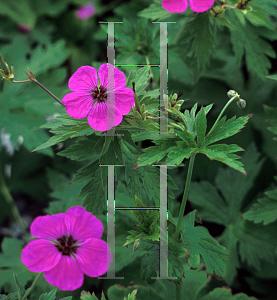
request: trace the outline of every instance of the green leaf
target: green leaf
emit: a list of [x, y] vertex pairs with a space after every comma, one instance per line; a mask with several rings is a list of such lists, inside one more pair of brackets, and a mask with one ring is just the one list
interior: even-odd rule
[[254, 10], [247, 12], [245, 16], [253, 25], [258, 26], [264, 26], [271, 30], [275, 31], [276, 30], [274, 25], [270, 20], [266, 14], [266, 11], [259, 5], [256, 10]]
[[[271, 125], [271, 126], [267, 128], [269, 130], [275, 134], [277, 134], [277, 108], [274, 108], [264, 105], [264, 109], [267, 116], [267, 120]], [[272, 138], [275, 140], [277, 140], [277, 137]]]
[[273, 190], [265, 192], [266, 197], [261, 198], [257, 200], [257, 203], [254, 203], [252, 207], [247, 212], [243, 214], [243, 218], [248, 219], [246, 220], [254, 221], [254, 223], [258, 223], [263, 222], [263, 226], [273, 222], [277, 219], [277, 187]]
[[[39, 130], [39, 126], [45, 122], [45, 112], [50, 115], [63, 112], [63, 108], [60, 104], [57, 106], [52, 98], [35, 84], [33, 82], [24, 84], [20, 83], [16, 84], [10, 84], [5, 82], [0, 101], [1, 108], [0, 119], [0, 127], [5, 128], [6, 132], [11, 134], [11, 140], [15, 146], [19, 144], [18, 137], [23, 137], [25, 146], [29, 149], [33, 149], [39, 144], [43, 143], [48, 137], [44, 130]], [[61, 40], [54, 44], [48, 43], [45, 50], [40, 43], [34, 50], [32, 50], [27, 38], [17, 36], [13, 39], [13, 43], [1, 48], [1, 52], [6, 61], [13, 62], [17, 79], [22, 80], [26, 78], [27, 67], [30, 67], [38, 80], [57, 95], [62, 94], [64, 88], [63, 84], [66, 74], [65, 70], [56, 68], [67, 58], [68, 54], [64, 47], [65, 43]], [[55, 67], [55, 73], [50, 69]], [[27, 60], [28, 54], [30, 58]], [[44, 74], [39, 77], [43, 72]]]
[[209, 132], [205, 138], [204, 142], [201, 147], [205, 147], [213, 143], [232, 136], [239, 132], [244, 126], [252, 115], [246, 115], [248, 116], [244, 116], [237, 119], [236, 118], [235, 116], [230, 119], [226, 121], [226, 117], [223, 117], [216, 125], [213, 130]]
[[70, 184], [71, 180], [68, 179], [64, 174], [51, 169], [47, 169], [47, 176], [49, 185], [53, 191], [50, 196], [56, 199], [61, 199], [58, 201], [51, 201], [48, 208], [43, 211], [51, 215], [59, 213], [63, 213], [69, 209], [70, 207], [83, 204], [82, 201], [76, 201], [77, 198], [83, 185], [79, 184]]
[[187, 148], [183, 141], [181, 142], [177, 142], [177, 147], [171, 147], [169, 150], [168, 156], [165, 163], [169, 165], [180, 165], [184, 159], [188, 159], [190, 156], [193, 149], [191, 147]]
[[1, 274], [0, 279], [0, 287], [3, 287], [4, 285], [14, 281], [13, 272], [16, 273], [17, 278], [19, 283], [23, 286], [25, 286], [29, 280], [33, 279], [33, 275], [21, 261], [22, 243], [18, 239], [12, 238], [4, 238], [2, 245], [2, 252], [4, 252], [0, 254], [0, 270]]
[[40, 300], [55, 300], [56, 296], [57, 289], [56, 288], [51, 291], [52, 292], [42, 294], [39, 299]]
[[[164, 300], [164, 298], [159, 295], [151, 286], [145, 286], [134, 284], [136, 285], [131, 285], [127, 287], [126, 288], [120, 285], [114, 285], [108, 288], [108, 299], [111, 300], [126, 299], [125, 297], [129, 297], [127, 298], [129, 300], [135, 300], [133, 299], [141, 300], [139, 299], [148, 300], [153, 300], [151, 299], [160, 300]], [[137, 290], [136, 298], [132, 294], [134, 290]], [[128, 298], [132, 296], [134, 298]]]
[[138, 16], [141, 17], [147, 18], [153, 20], [161, 20], [169, 18], [171, 15], [171, 13], [164, 9], [161, 4], [160, 2], [156, 3], [153, 3], [147, 8], [143, 10], [138, 13]]
[[188, 245], [186, 247], [190, 254], [189, 261], [191, 268], [195, 269], [199, 267], [200, 261], [200, 254], [203, 259], [206, 266], [208, 275], [214, 274], [222, 278], [226, 273], [226, 266], [224, 261], [228, 258], [229, 254], [226, 249], [222, 246], [211, 236], [206, 228], [201, 226], [194, 227], [195, 211], [194, 211], [185, 216], [182, 225], [182, 236], [183, 242]]
[[[82, 172], [88, 172], [89, 181], [82, 189], [77, 199], [84, 199], [84, 207], [95, 215], [102, 214], [106, 207], [106, 194], [107, 176], [107, 172], [106, 167], [102, 167], [102, 168], [98, 166], [98, 162], [89, 165], [88, 167], [80, 169], [79, 176], [80, 177], [82, 176]], [[94, 172], [90, 172], [90, 170], [95, 170], [95, 166], [98, 169]]]
[[[90, 294], [90, 292], [82, 291], [81, 294], [81, 296], [80, 300], [99, 300], [98, 297], [97, 298], [94, 292], [92, 293], [94, 294]], [[102, 293], [101, 300], [106, 300], [105, 296], [104, 295], [102, 291]]]
[[149, 79], [149, 68], [147, 67], [143, 67], [135, 70], [132, 70], [129, 75], [126, 85], [128, 87], [132, 89], [133, 91], [133, 86], [132, 82], [135, 82], [135, 89], [137, 96], [141, 95], [145, 89], [148, 85]]
[[[275, 58], [276, 56], [275, 52], [272, 47], [264, 38], [269, 38], [269, 34], [266, 33], [270, 31], [270, 38], [276, 39], [277, 34], [273, 31], [263, 27], [261, 30], [248, 22], [244, 25], [236, 19], [244, 20], [244, 15], [238, 10], [227, 10], [226, 13], [227, 17], [230, 21], [239, 30], [233, 31], [231, 29], [231, 41], [233, 45], [233, 49], [235, 53], [237, 59], [237, 63], [240, 63], [242, 58], [245, 52], [245, 56], [247, 68], [251, 73], [256, 75], [263, 79], [268, 74], [268, 70], [272, 66], [268, 57]], [[252, 21], [254, 20], [252, 16]]]
[[195, 121], [195, 128], [197, 139], [197, 145], [199, 148], [201, 147], [205, 137], [206, 133], [207, 123], [206, 116], [203, 106], [197, 115]]
[[[134, 216], [139, 222], [140, 223], [136, 225], [136, 230], [128, 231], [132, 235], [127, 237], [127, 242], [122, 246], [125, 246], [131, 243], [136, 242], [134, 243], [139, 243], [140, 239], [149, 239], [155, 241], [159, 241], [160, 234], [159, 223], [159, 213], [158, 209], [156, 210], [151, 210], [143, 209], [141, 210], [131, 210], [131, 212]], [[141, 200], [135, 194], [135, 207], [145, 207], [145, 206]]]
[[226, 288], [222, 287], [224, 288], [216, 288], [208, 294], [203, 297], [200, 298], [200, 300], [241, 300], [247, 300], [249, 299], [254, 300], [258, 300], [257, 298], [253, 297], [249, 297], [245, 294], [241, 293], [234, 295], [232, 295], [232, 293], [230, 289]]
[[195, 142], [194, 138], [192, 134], [185, 130], [182, 131], [176, 130], [175, 131], [177, 134], [185, 143], [188, 147], [194, 147], [196, 148], [197, 146]]
[[[66, 140], [66, 139], [85, 135], [90, 135], [95, 132], [89, 125], [86, 119], [78, 120], [73, 118], [66, 114], [56, 117], [53, 121], [49, 122], [45, 125], [41, 126], [41, 128], [53, 128], [49, 131], [56, 134], [51, 137], [48, 141], [37, 147], [32, 151], [37, 151], [54, 145]], [[67, 151], [71, 152], [70, 150]]]
[[201, 14], [192, 20], [188, 25], [187, 29], [191, 35], [191, 38], [193, 35], [193, 41], [191, 46], [191, 50], [193, 54], [197, 61], [198, 69], [202, 70], [208, 61], [214, 48], [215, 44], [215, 40], [213, 32], [212, 32], [208, 14]]
[[[169, 139], [163, 138], [165, 139], [159, 139], [158, 141], [154, 141], [155, 145], [159, 143], [161, 145], [146, 148], [142, 151], [144, 152], [138, 159], [137, 165], [140, 166], [148, 165], [159, 162], [159, 161], [163, 159], [169, 151], [171, 147], [175, 146], [175, 139]], [[162, 143], [160, 142], [165, 141]]]
[[232, 168], [241, 172], [246, 175], [244, 170], [243, 165], [240, 161], [236, 161], [241, 157], [231, 153], [239, 151], [244, 151], [243, 149], [238, 146], [233, 144], [229, 145], [223, 144], [217, 144], [215, 145], [211, 145], [199, 150], [198, 149], [199, 153], [205, 154], [206, 156], [212, 160], [216, 160], [221, 162], [227, 165]]
[[[255, 179], [261, 169], [264, 159], [260, 160], [260, 156], [255, 146], [252, 144], [247, 149], [242, 158], [242, 161], [247, 171], [247, 176], [240, 175], [234, 170], [227, 168], [220, 168], [217, 173], [215, 179], [215, 186], [205, 181], [191, 183], [189, 200], [193, 207], [198, 209], [201, 218], [205, 221], [218, 223], [225, 226], [226, 228], [219, 240], [230, 252], [230, 259], [226, 262], [227, 270], [225, 279], [230, 286], [236, 275], [236, 269], [240, 267], [239, 256], [242, 252], [242, 248], [245, 254], [243, 257], [247, 263], [253, 265], [256, 269], [260, 264], [260, 259], [262, 258], [269, 262], [272, 258], [274, 246], [270, 240], [270, 234], [265, 226], [258, 225], [254, 228], [249, 228], [250, 222], [243, 221], [241, 217], [243, 208], [243, 203], [244, 199], [254, 185]], [[258, 242], [263, 246], [263, 252], [259, 250]]]
[[[190, 192], [189, 199], [197, 209], [200, 214], [202, 219], [208, 222], [213, 222], [222, 225], [226, 225], [226, 216], [228, 213], [228, 208], [225, 202], [221, 197], [218, 192], [215, 186], [210, 183], [206, 181], [202, 181], [198, 183], [194, 182], [191, 182]], [[206, 204], [209, 203], [209, 205]], [[202, 208], [205, 207], [205, 209]]]
[[92, 162], [98, 160], [101, 156], [105, 154], [108, 149], [104, 152], [104, 148], [103, 148], [107, 137], [99, 137], [92, 135], [89, 139], [85, 137], [81, 139], [80, 139], [74, 144], [70, 146], [64, 150], [59, 152], [58, 155], [64, 156], [73, 160], [81, 161], [85, 160], [89, 160]]
[[12, 1], [7, 0], [3, 0], [0, 4], [0, 14], [3, 15], [9, 16], [14, 22], [19, 23], [27, 24], [32, 27], [35, 25], [36, 19], [36, 15], [32, 9], [32, 7], [29, 0], [23, 1], [16, 3]]
[[147, 252], [141, 257], [141, 264], [140, 275], [147, 283], [151, 283], [154, 281], [151, 277], [157, 277], [157, 272], [159, 268], [159, 243], [154, 241], [147, 240], [143, 241], [142, 241], [139, 249]]
[[182, 278], [184, 274], [184, 263], [181, 259], [189, 256], [189, 252], [188, 251], [185, 247], [185, 245], [178, 243], [173, 243], [169, 242], [168, 245], [168, 275], [169, 277]]

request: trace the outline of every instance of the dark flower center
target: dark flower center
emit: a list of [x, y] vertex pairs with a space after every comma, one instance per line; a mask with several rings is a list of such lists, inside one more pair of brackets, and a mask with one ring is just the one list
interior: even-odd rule
[[62, 254], [63, 255], [69, 256], [73, 253], [76, 253], [77, 251], [78, 245], [76, 245], [77, 241], [71, 236], [73, 235], [68, 235], [70, 236], [62, 236], [62, 237], [57, 239], [59, 245], [55, 245]]
[[107, 95], [106, 93], [107, 89], [102, 86], [98, 87], [100, 88], [96, 87], [91, 93], [91, 94], [94, 100], [101, 101], [99, 102], [103, 101], [106, 101], [107, 99]]

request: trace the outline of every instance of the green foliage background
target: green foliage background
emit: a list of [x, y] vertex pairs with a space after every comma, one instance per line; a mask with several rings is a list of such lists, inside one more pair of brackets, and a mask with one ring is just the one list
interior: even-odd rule
[[[125, 164], [116, 168], [116, 206], [139, 206], [132, 195], [137, 195], [144, 206], [159, 206], [159, 168], [149, 166], [157, 161], [180, 164], [168, 171], [169, 234], [173, 234], [186, 180], [187, 168], [190, 152], [184, 153], [177, 148], [185, 144], [194, 149], [196, 134], [198, 144], [204, 146], [196, 157], [189, 197], [182, 226], [188, 230], [183, 232], [181, 244], [169, 240], [169, 276], [184, 276], [181, 287], [184, 299], [195, 300], [233, 299], [238, 300], [250, 299], [277, 300], [277, 241], [277, 194], [276, 180], [277, 136], [277, 65], [276, 61], [277, 37], [277, 0], [251, 0], [245, 9], [234, 8], [237, 0], [227, 0], [225, 12], [218, 10], [224, 1], [216, 0], [212, 11], [195, 15], [189, 8], [183, 14], [171, 14], [162, 8], [161, 1], [135, 0], [94, 1], [97, 13], [86, 21], [75, 18], [75, 11], [88, 1], [82, 0], [1, 0], [0, 5], [0, 52], [9, 65], [14, 65], [16, 80], [25, 80], [28, 67], [40, 82], [61, 99], [69, 90], [66, 82], [80, 66], [91, 65], [96, 68], [106, 62], [107, 26], [98, 21], [124, 22], [115, 26], [115, 64], [159, 64], [159, 26], [152, 21], [169, 21], [168, 28], [168, 94], [183, 92], [181, 109], [187, 121], [196, 122], [196, 128], [188, 129], [190, 136], [179, 133], [176, 139], [150, 141], [150, 134], [159, 130], [154, 121], [128, 118], [118, 127], [124, 138], [112, 139], [101, 137], [89, 126], [86, 120], [74, 120], [65, 113], [64, 108], [33, 83], [16, 84], [0, 81], [0, 127], [3, 134], [8, 133], [15, 148], [13, 155], [9, 154], [3, 138], [1, 143], [0, 162], [3, 179], [15, 201], [27, 226], [39, 215], [64, 212], [71, 206], [82, 205], [97, 216], [106, 227], [106, 195], [107, 173], [98, 164]], [[41, 277], [29, 299], [79, 299], [82, 289], [91, 293], [82, 296], [82, 300], [101, 299], [133, 299], [174, 299], [176, 285], [170, 281], [150, 279], [157, 273], [158, 255], [157, 215], [153, 213], [141, 216], [128, 211], [117, 211], [115, 219], [116, 229], [116, 275], [126, 279], [106, 280], [86, 277], [83, 287], [73, 292], [56, 291]], [[14, 222], [9, 204], [0, 192], [1, 253], [0, 258], [0, 294], [15, 293], [14, 271], [21, 286], [29, 287], [35, 276], [21, 263], [21, 253], [24, 243]], [[136, 81], [136, 91], [141, 104], [145, 104], [149, 113], [154, 114], [159, 104], [159, 68], [118, 67], [126, 74], [128, 87], [132, 87], [132, 80]], [[242, 111], [233, 103], [225, 113], [227, 121], [222, 126], [230, 130], [226, 137], [217, 129], [215, 141], [222, 139], [230, 146], [236, 144], [245, 150], [240, 161], [233, 152], [240, 151], [240, 147], [224, 148], [225, 158], [216, 159], [205, 136], [228, 100], [226, 92], [235, 89], [248, 104]], [[21, 32], [17, 24], [27, 24], [30, 32]], [[139, 250], [123, 246], [138, 241]], [[10, 298], [0, 295], [0, 299], [18, 299], [16, 294], [10, 294]], [[171, 145], [172, 151], [162, 152]], [[234, 125], [232, 134], [228, 124]], [[132, 171], [136, 163], [141, 166]]]

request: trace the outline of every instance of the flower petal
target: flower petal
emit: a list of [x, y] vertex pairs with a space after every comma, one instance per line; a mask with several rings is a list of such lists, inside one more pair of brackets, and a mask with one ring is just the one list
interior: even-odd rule
[[121, 111], [119, 112], [123, 115], [125, 115], [129, 113], [131, 109], [135, 104], [134, 97], [134, 93], [131, 89], [126, 87], [123, 87], [119, 89], [116, 89], [115, 94], [115, 104], [117, 109]]
[[[111, 90], [113, 85], [116, 89], [117, 88], [125, 86], [126, 82], [125, 76], [124, 73], [117, 68], [112, 65], [108, 63], [100, 66], [98, 72], [100, 81], [100, 85]], [[111, 74], [109, 78], [108, 76], [108, 70], [112, 71], [113, 69], [114, 71], [114, 78], [111, 77]]]
[[96, 69], [90, 66], [82, 66], [73, 74], [69, 80], [69, 84], [68, 85], [70, 90], [73, 91], [89, 91], [93, 89], [98, 86], [97, 73]]
[[66, 112], [72, 117], [76, 119], [81, 119], [87, 117], [88, 114], [92, 107], [94, 101], [92, 97], [89, 93], [75, 92], [68, 94], [64, 96], [63, 100], [62, 100], [66, 107]]
[[76, 17], [82, 20], [86, 20], [87, 19], [93, 15], [95, 14], [96, 10], [94, 4], [89, 2], [85, 5], [79, 8], [76, 12]]
[[64, 223], [65, 215], [65, 213], [59, 213], [61, 214], [52, 215], [40, 216], [36, 218], [35, 219], [32, 223], [30, 227], [31, 234], [39, 238], [54, 239], [58, 238], [62, 236], [66, 233], [66, 227]]
[[[104, 131], [109, 130], [115, 126], [116, 126], [122, 122], [122, 114], [120, 110], [114, 105], [114, 118], [112, 117], [113, 113], [111, 105], [108, 106], [106, 102], [101, 102], [103, 103], [97, 103], [92, 109], [88, 117], [88, 122], [91, 127], [95, 130], [100, 131]], [[109, 116], [106, 115], [109, 113]], [[109, 106], [109, 111], [108, 109]]]
[[197, 12], [203, 12], [209, 10], [212, 6], [214, 2], [214, 0], [189, 0], [190, 7], [192, 11]]
[[183, 12], [187, 9], [188, 5], [187, 0], [163, 0], [162, 4], [163, 8], [167, 10], [172, 13], [181, 13]]
[[43, 239], [36, 240], [32, 240], [26, 245], [22, 251], [22, 261], [27, 267], [30, 271], [35, 272], [42, 272], [50, 270], [56, 266], [59, 262], [61, 258], [61, 254], [55, 246], [54, 244], [47, 240]]
[[79, 262], [82, 271], [87, 275], [91, 277], [97, 277], [102, 275], [106, 273], [112, 260], [111, 250], [109, 248], [106, 242], [100, 239], [91, 238], [85, 241], [77, 250], [76, 256]]
[[67, 290], [71, 291], [76, 289], [82, 286], [84, 279], [84, 275], [80, 268], [80, 266], [77, 260], [76, 260], [72, 257], [63, 255], [61, 258], [60, 262], [52, 269], [44, 273], [45, 278], [51, 285], [59, 287], [62, 290]]
[[89, 212], [87, 212], [84, 208], [80, 206], [76, 206], [71, 208], [66, 212], [65, 223], [67, 227], [68, 231], [73, 237], [79, 241], [84, 240], [90, 238], [101, 238], [103, 231], [103, 226], [102, 222]]

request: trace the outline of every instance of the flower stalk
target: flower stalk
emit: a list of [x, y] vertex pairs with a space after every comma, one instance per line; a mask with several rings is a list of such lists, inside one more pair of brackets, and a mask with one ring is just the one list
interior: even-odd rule
[[241, 99], [239, 94], [233, 90], [229, 90], [231, 91], [228, 91], [227, 95], [231, 98], [224, 107], [220, 113], [216, 121], [209, 132], [206, 137], [210, 135], [215, 129], [217, 124], [221, 118], [223, 114], [229, 105], [235, 100], [237, 101], [237, 106], [238, 104], [239, 108], [245, 108], [246, 106], [246, 101], [242, 99]]
[[[27, 77], [28, 75], [29, 81], [33, 81], [34, 82], [39, 86], [45, 91], [53, 98], [58, 102], [65, 107], [65, 104], [59, 99], [51, 92], [46, 88], [39, 82], [36, 79], [33, 73], [30, 70], [30, 74], [29, 74], [26, 72]], [[26, 81], [21, 81], [22, 83], [24, 82], [28, 82]], [[16, 83], [19, 83], [19, 81], [16, 81]]]

